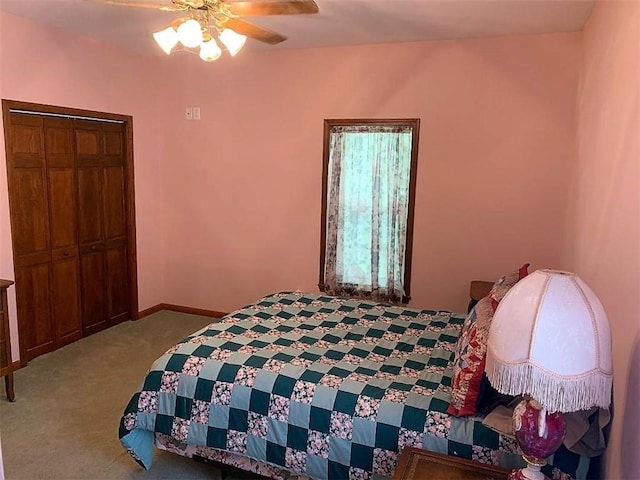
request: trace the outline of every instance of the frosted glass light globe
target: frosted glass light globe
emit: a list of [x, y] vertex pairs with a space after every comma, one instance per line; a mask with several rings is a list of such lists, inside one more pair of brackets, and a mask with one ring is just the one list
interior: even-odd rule
[[163, 51], [168, 55], [170, 54], [172, 49], [177, 43], [179, 41], [177, 31], [172, 27], [168, 27], [161, 31], [153, 33], [153, 36], [156, 41]]
[[203, 39], [202, 28], [199, 22], [194, 19], [189, 19], [180, 25], [177, 29], [178, 38], [183, 45], [188, 48], [194, 48], [200, 45]]
[[230, 29], [224, 29], [221, 33], [219, 37], [221, 41], [227, 48], [231, 56], [235, 56], [242, 48], [246, 41], [246, 36], [241, 35]]
[[211, 39], [211, 40], [203, 42], [201, 45], [199, 57], [203, 60], [209, 62], [217, 60], [221, 55], [221, 50], [215, 41], [216, 40]]

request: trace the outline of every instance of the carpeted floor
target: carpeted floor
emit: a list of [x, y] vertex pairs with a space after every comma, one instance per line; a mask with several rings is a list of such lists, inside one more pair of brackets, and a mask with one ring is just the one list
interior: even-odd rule
[[[14, 372], [16, 401], [10, 404], [4, 395], [4, 382], [0, 382], [0, 435], [6, 480], [23, 479], [220, 479], [221, 473], [215, 466], [201, 463], [157, 450], [151, 470], [145, 471], [134, 462], [120, 445], [117, 432], [121, 414], [131, 396], [137, 389], [152, 362], [173, 344], [211, 322], [212, 318], [162, 311], [135, 322], [126, 322], [35, 359], [27, 367]], [[226, 479], [243, 478], [241, 473], [230, 473]]]

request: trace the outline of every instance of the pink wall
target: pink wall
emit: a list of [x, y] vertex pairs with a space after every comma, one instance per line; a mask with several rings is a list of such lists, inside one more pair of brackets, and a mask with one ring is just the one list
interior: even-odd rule
[[[418, 176], [412, 291], [415, 306], [464, 310], [470, 279], [494, 279], [529, 260], [536, 268], [559, 265], [566, 207], [565, 185], [570, 179], [574, 157], [574, 107], [579, 61], [580, 33], [443, 42], [245, 54], [209, 65], [191, 55], [145, 58], [0, 13], [1, 98], [134, 115], [139, 286], [141, 310], [162, 302], [229, 311], [277, 289], [317, 290], [321, 198], [322, 122], [325, 118], [370, 117], [420, 117], [422, 121]], [[5, 168], [0, 169], [0, 276], [13, 278]], [[202, 121], [184, 121], [185, 106], [200, 106]]]
[[596, 6], [584, 30], [582, 54], [583, 58], [577, 105], [577, 162], [571, 195], [566, 257], [569, 268], [577, 272], [597, 293], [604, 305], [611, 323], [613, 340], [615, 417], [607, 457], [607, 478], [640, 479], [640, 415], [637, 410], [640, 399], [640, 217], [640, 3], [636, 1], [626, 2], [610, 2], [600, 1]]
[[[163, 301], [163, 277], [159, 273], [162, 244], [161, 217], [159, 166], [162, 151], [157, 141], [157, 130], [162, 118], [158, 115], [162, 77], [154, 60], [141, 57], [85, 39], [66, 34], [55, 29], [43, 27], [17, 17], [0, 13], [0, 98], [25, 101], [130, 115], [134, 115], [136, 196], [137, 216], [138, 268], [140, 307], [144, 308]], [[0, 136], [0, 278], [14, 279], [9, 216], [4, 141], [4, 135]], [[16, 333], [15, 292], [13, 287], [9, 290], [12, 330]], [[12, 334], [12, 352], [15, 360], [18, 356], [18, 334]]]
[[[412, 290], [414, 306], [463, 310], [466, 305], [470, 279], [495, 279], [529, 260], [538, 268], [560, 264], [566, 209], [566, 188], [574, 158], [574, 105], [578, 75], [580, 34], [562, 34], [446, 42], [273, 52], [224, 59], [217, 65], [204, 65], [194, 57], [168, 59], [176, 64], [174, 83], [184, 82], [186, 88], [173, 92], [165, 109], [173, 118], [162, 176], [163, 190], [170, 200], [165, 206], [167, 302], [228, 311], [277, 289], [317, 290], [319, 250], [323, 119], [358, 117], [418, 117], [422, 119], [418, 171]], [[181, 120], [183, 106], [201, 106], [201, 122]]]
[[[140, 309], [164, 302], [228, 311], [278, 289], [317, 290], [323, 118], [360, 117], [420, 117], [422, 121], [414, 243], [413, 306], [464, 310], [469, 279], [494, 279], [529, 260], [534, 268], [559, 266], [575, 270], [598, 292], [610, 316], [614, 338], [617, 412], [608, 462], [611, 479], [640, 477], [638, 462], [638, 416], [631, 407], [638, 401], [638, 377], [630, 369], [639, 362], [638, 195], [638, 20], [640, 2], [599, 2], [584, 33], [409, 44], [243, 54], [207, 65], [194, 56], [145, 58], [0, 13], [0, 97], [134, 115]], [[6, 178], [4, 166], [0, 170], [0, 277], [13, 278]], [[202, 121], [184, 121], [185, 106], [200, 106]], [[584, 59], [578, 92], [581, 49]], [[4, 157], [4, 142], [0, 136], [0, 157]]]

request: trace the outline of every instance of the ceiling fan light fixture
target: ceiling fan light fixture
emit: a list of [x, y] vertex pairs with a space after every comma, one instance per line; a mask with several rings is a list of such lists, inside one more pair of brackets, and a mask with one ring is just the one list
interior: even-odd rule
[[226, 28], [221, 32], [219, 36], [220, 40], [225, 46], [228, 50], [230, 55], [234, 56], [241, 50], [245, 43], [247, 36], [241, 35], [230, 29]]
[[192, 18], [180, 24], [177, 29], [177, 36], [180, 42], [187, 48], [196, 48], [202, 43], [203, 39], [202, 27], [198, 21]]
[[220, 48], [217, 44], [215, 40], [211, 38], [211, 39], [207, 41], [203, 41], [200, 47], [200, 52], [199, 57], [204, 61], [209, 62], [217, 60], [221, 56], [222, 52]]
[[173, 48], [179, 41], [178, 35], [175, 29], [171, 25], [163, 30], [153, 33], [153, 37], [162, 50], [168, 55], [170, 54]]

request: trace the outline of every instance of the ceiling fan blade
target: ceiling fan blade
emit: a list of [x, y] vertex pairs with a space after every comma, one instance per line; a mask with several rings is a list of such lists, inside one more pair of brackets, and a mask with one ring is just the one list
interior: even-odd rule
[[254, 16], [277, 15], [302, 14], [311, 14], [318, 13], [319, 9], [314, 0], [259, 0], [257, 1], [249, 1], [227, 2], [226, 5], [232, 14], [239, 16]]
[[237, 18], [227, 18], [221, 26], [230, 28], [237, 33], [244, 35], [268, 44], [277, 44], [286, 40], [285, 36], [256, 25], [245, 20]]

